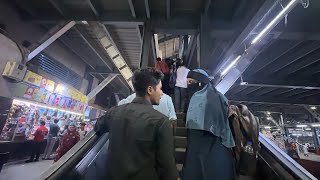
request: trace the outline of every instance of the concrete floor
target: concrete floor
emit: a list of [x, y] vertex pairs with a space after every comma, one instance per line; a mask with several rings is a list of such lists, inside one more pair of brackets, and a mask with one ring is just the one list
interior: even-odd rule
[[53, 160], [41, 160], [37, 162], [27, 163], [23, 162], [25, 161], [21, 161], [17, 163], [8, 165], [4, 165], [4, 166], [0, 174], [0, 180], [34, 180], [41, 174], [48, 169], [53, 164]]

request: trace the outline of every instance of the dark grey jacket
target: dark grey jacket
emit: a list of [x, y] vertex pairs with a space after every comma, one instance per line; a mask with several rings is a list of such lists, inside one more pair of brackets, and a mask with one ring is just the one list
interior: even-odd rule
[[98, 120], [94, 130], [99, 134], [109, 132], [109, 141], [108, 164], [106, 168], [108, 177], [109, 180], [177, 180], [178, 174], [175, 164], [173, 138], [173, 132], [168, 119], [158, 111], [154, 110], [150, 102], [141, 97], [137, 97], [131, 103], [112, 108], [108, 111], [104, 117]]

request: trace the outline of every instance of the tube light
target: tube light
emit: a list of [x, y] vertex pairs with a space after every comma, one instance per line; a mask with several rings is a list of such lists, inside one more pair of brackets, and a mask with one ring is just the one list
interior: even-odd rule
[[315, 106], [311, 106], [310, 109], [315, 110], [318, 108]]
[[35, 106], [41, 107], [53, 110], [57, 110], [68, 113], [78, 115], [82, 115], [84, 114], [75, 112], [62, 109], [58, 108], [54, 108], [46, 105], [38, 104], [27, 101], [15, 99], [13, 101], [14, 104], [24, 104], [28, 106], [32, 105]]
[[296, 125], [296, 127], [302, 128], [303, 127], [308, 127], [308, 125]]
[[292, 134], [290, 135], [297, 136], [302, 136], [302, 134]]
[[270, 115], [272, 113], [268, 111], [267, 114]]
[[251, 43], [252, 44], [253, 44], [260, 40], [266, 33], [270, 32], [270, 31], [276, 24], [279, 19], [284, 17], [288, 12], [287, 12], [291, 7], [292, 6], [294, 5], [297, 0], [291, 0], [288, 5], [284, 8], [282, 10], [266, 27], [255, 37]]
[[221, 74], [221, 76], [225, 75], [237, 62], [241, 57], [241, 55], [240, 55], [225, 69]]
[[314, 124], [310, 125], [313, 127], [320, 127], [320, 124]]
[[270, 126], [266, 126], [263, 128], [267, 129], [271, 129], [271, 127]]
[[88, 25], [88, 22], [86, 21], [81, 21], [83, 24]]

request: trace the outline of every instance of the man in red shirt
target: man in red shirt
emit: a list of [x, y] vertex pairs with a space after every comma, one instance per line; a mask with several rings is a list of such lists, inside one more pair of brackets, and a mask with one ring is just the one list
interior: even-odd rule
[[34, 138], [32, 146], [32, 151], [30, 159], [25, 162], [29, 163], [28, 162], [38, 161], [41, 151], [42, 144], [44, 141], [44, 137], [48, 134], [48, 130], [45, 126], [45, 121], [40, 121], [40, 126], [33, 135], [34, 135]]

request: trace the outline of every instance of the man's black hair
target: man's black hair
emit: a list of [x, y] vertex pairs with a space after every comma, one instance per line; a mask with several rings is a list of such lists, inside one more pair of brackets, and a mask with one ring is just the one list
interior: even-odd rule
[[40, 125], [45, 125], [45, 121], [41, 120], [40, 121]]
[[146, 94], [148, 85], [149, 86], [153, 86], [151, 87], [155, 88], [163, 78], [163, 73], [159, 71], [154, 68], [152, 68], [148, 67], [150, 68], [145, 68], [136, 70], [134, 73], [132, 80], [133, 86], [135, 90], [137, 96], [144, 97]]
[[54, 118], [54, 122], [56, 125], [59, 121], [60, 120], [56, 118], [55, 120]]

